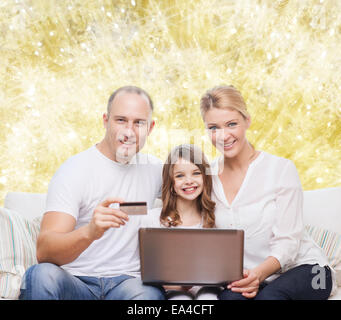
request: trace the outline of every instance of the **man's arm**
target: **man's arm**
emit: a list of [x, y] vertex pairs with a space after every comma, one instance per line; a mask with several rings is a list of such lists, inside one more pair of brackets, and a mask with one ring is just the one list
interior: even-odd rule
[[106, 200], [97, 206], [92, 217], [91, 221], [87, 224], [75, 230], [76, 221], [74, 217], [66, 213], [52, 211], [45, 214], [42, 221], [40, 231], [37, 242], [37, 259], [39, 263], [44, 262], [49, 262], [58, 265], [63, 265], [71, 262], [77, 258], [93, 241], [101, 238], [105, 231], [112, 227], [117, 228], [126, 223], [123, 221], [128, 221], [128, 215], [118, 209], [109, 208], [110, 203], [121, 202], [123, 200], [111, 198]]
[[87, 226], [84, 226], [76, 230], [74, 230], [76, 223], [75, 218], [68, 214], [60, 212], [47, 212], [44, 216], [41, 225], [41, 229], [37, 241], [37, 259], [39, 263], [44, 262], [49, 262], [58, 265], [64, 265], [76, 259], [92, 242], [87, 231]]

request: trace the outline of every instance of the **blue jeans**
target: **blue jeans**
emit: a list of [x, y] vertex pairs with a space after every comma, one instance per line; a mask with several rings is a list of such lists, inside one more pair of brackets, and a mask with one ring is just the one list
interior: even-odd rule
[[[323, 285], [319, 286], [314, 277], [318, 276], [318, 273], [314, 271], [314, 265], [304, 264], [291, 269], [284, 273], [274, 280], [268, 283], [264, 282], [259, 286], [259, 290], [256, 296], [251, 300], [327, 300], [332, 290], [332, 282], [331, 271], [329, 267], [324, 267], [324, 272]], [[242, 294], [226, 289], [217, 297], [221, 300], [250, 300], [242, 295]]]
[[141, 279], [126, 275], [122, 275], [114, 277], [102, 277], [102, 278], [83, 276], [75, 276], [56, 265], [49, 263], [41, 263], [30, 267], [25, 273], [23, 279], [19, 299], [22, 300], [165, 300], [163, 287], [143, 285]]

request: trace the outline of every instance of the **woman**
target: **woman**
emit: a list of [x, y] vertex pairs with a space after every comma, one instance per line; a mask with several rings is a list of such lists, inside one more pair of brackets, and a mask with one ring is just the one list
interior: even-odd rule
[[[222, 154], [212, 165], [212, 170], [217, 173], [213, 178], [213, 191], [212, 198], [216, 203], [216, 226], [222, 228], [245, 229], [244, 278], [229, 284], [218, 298], [223, 299], [327, 299], [335, 285], [335, 278], [321, 249], [305, 234], [302, 216], [303, 193], [296, 168], [292, 161], [257, 150], [246, 140], [246, 131], [252, 122], [242, 96], [239, 91], [232, 86], [220, 86], [210, 90], [202, 97], [200, 106], [203, 119], [213, 144]], [[317, 286], [314, 277], [322, 277], [321, 286]]]
[[[166, 227], [203, 228], [211, 228], [215, 227], [215, 218], [214, 214], [215, 204], [211, 199], [212, 185], [212, 178], [209, 171], [209, 165], [204, 155], [201, 150], [193, 145], [180, 145], [171, 151], [163, 168], [163, 176], [162, 197], [163, 207], [154, 209], [149, 211], [143, 226], [154, 227]], [[209, 288], [174, 286], [165, 286], [168, 299], [192, 299], [194, 295], [198, 299], [216, 299], [218, 294], [219, 288]]]

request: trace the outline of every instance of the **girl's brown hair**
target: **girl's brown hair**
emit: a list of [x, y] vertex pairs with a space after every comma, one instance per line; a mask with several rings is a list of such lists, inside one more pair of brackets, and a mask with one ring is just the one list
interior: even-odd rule
[[197, 147], [193, 145], [188, 145], [186, 144], [175, 147], [169, 154], [166, 162], [163, 167], [162, 178], [163, 176], [162, 197], [163, 207], [160, 216], [160, 222], [167, 227], [177, 226], [182, 223], [181, 219], [176, 207], [177, 196], [174, 191], [174, 166], [178, 159], [183, 159], [189, 161], [197, 166], [200, 170], [203, 177], [203, 190], [196, 200], [197, 208], [201, 214], [203, 219], [203, 228], [211, 228], [215, 227], [215, 217], [214, 212], [216, 203], [211, 200], [212, 184], [212, 178], [209, 165], [202, 151]]

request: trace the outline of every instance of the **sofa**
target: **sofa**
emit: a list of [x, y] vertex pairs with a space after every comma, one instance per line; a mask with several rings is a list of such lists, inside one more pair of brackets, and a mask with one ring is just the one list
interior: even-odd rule
[[[17, 299], [19, 294], [20, 286], [22, 277], [26, 269], [31, 265], [37, 263], [35, 253], [36, 242], [39, 231], [41, 218], [44, 212], [46, 194], [11, 192], [6, 195], [4, 202], [4, 207], [0, 209], [0, 299]], [[308, 191], [304, 191], [304, 221], [306, 230], [318, 245], [323, 249], [327, 256], [331, 265], [336, 272], [338, 287], [335, 293], [328, 299], [333, 300], [341, 300], [341, 187], [335, 187]], [[154, 205], [159, 206], [160, 202]]]

